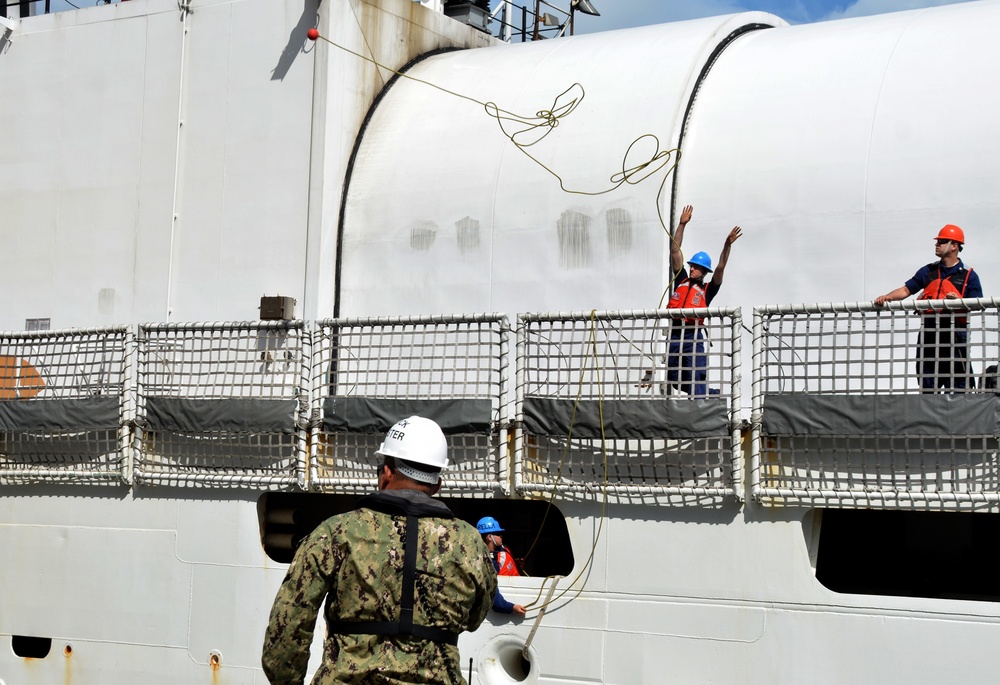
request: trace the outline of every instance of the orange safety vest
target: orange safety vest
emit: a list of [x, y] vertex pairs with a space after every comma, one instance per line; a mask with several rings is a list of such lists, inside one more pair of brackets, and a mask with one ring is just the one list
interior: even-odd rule
[[973, 270], [971, 268], [967, 269], [963, 268], [958, 270], [948, 277], [942, 278], [940, 266], [939, 264], [937, 278], [929, 282], [925, 287], [918, 299], [943, 299], [949, 294], [955, 294], [963, 298], [968, 281], [968, 273]]
[[519, 576], [521, 575], [514, 560], [513, 556], [508, 548], [504, 547], [500, 547], [495, 553], [497, 562], [499, 566], [497, 573], [498, 576]]
[[[917, 299], [944, 299], [950, 294], [954, 294], [961, 298], [965, 297], [965, 291], [969, 280], [968, 275], [972, 269], [959, 269], [949, 276], [942, 278], [940, 265], [939, 263], [937, 277], [928, 283]], [[967, 317], [956, 317], [956, 322], [961, 325], [967, 325]], [[927, 310], [926, 313], [933, 314], [933, 310]]]
[[[677, 288], [672, 295], [668, 303], [668, 309], [681, 308], [703, 308], [707, 306], [707, 301], [705, 285], [702, 283], [693, 281], [690, 279], [685, 279]], [[701, 326], [704, 322], [704, 318], [690, 318], [685, 320], [686, 323], [693, 324], [696, 322]]]

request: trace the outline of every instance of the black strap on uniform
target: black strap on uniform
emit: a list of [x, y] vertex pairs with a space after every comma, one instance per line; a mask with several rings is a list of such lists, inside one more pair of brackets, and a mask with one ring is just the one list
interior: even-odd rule
[[417, 556], [419, 519], [416, 514], [406, 511], [406, 540], [404, 550], [404, 560], [400, 606], [400, 619], [396, 621], [337, 621], [328, 623], [328, 629], [331, 634], [369, 634], [393, 636], [398, 635], [410, 635], [419, 638], [452, 645], [458, 645], [458, 634], [444, 629], [413, 623]]
[[412, 633], [413, 623], [414, 598], [416, 574], [416, 566], [418, 527], [418, 518], [410, 513], [406, 520], [406, 539], [403, 571], [399, 628], [402, 633], [407, 634]]

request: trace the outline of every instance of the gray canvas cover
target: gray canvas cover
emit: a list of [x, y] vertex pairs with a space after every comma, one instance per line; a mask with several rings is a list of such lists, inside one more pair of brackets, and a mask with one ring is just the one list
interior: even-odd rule
[[298, 402], [292, 399], [191, 399], [168, 397], [147, 397], [145, 405], [145, 418], [149, 429], [178, 432], [212, 432], [216, 431], [258, 433], [291, 433], [295, 431]]
[[864, 436], [893, 435], [994, 435], [1000, 432], [1000, 399], [993, 394], [979, 393], [905, 395], [846, 395], [791, 393], [765, 396], [763, 405], [762, 428], [765, 435]]
[[114, 396], [79, 399], [37, 399], [0, 401], [0, 431], [35, 431], [115, 429], [120, 425], [120, 399]]
[[726, 436], [730, 435], [728, 402], [725, 398], [624, 400], [603, 400], [600, 404], [594, 400], [576, 402], [569, 399], [530, 397], [524, 399], [524, 426], [529, 433], [538, 435], [565, 436], [569, 434], [571, 423], [573, 437], [593, 439], [602, 437], [601, 425], [603, 416], [604, 437], [611, 439], [626, 438], [664, 438], [679, 439]]
[[491, 429], [492, 401], [488, 399], [384, 399], [349, 396], [328, 397], [324, 404], [323, 429], [333, 432], [383, 433], [401, 419], [416, 415], [435, 420], [445, 434], [489, 433]]

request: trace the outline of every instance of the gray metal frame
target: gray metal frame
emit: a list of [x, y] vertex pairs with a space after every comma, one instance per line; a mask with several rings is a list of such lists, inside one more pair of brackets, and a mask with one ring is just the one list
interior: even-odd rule
[[502, 314], [475, 315], [349, 318], [317, 322], [312, 338], [311, 408], [308, 482], [310, 489], [361, 492], [373, 490], [376, 484], [376, 467], [381, 459], [374, 455], [386, 430], [397, 420], [416, 413], [436, 420], [447, 433], [452, 464], [443, 477], [443, 491], [461, 490], [463, 494], [507, 492], [509, 479], [505, 448], [509, 411], [509, 350], [510, 324]]
[[[974, 388], [967, 378], [981, 375], [985, 367], [1000, 360], [998, 299], [900, 301], [879, 308], [869, 302], [759, 307], [754, 312], [751, 496], [767, 504], [802, 502], [832, 506], [901, 506], [919, 502], [1000, 502], [1000, 396]], [[950, 345], [928, 346], [923, 332], [949, 339], [956, 327], [967, 335], [959, 365], [951, 363], [955, 353]], [[922, 387], [924, 382], [944, 387]]]
[[236, 322], [139, 325], [137, 337], [137, 423], [133, 438], [135, 481], [157, 485], [275, 488], [303, 485], [307, 450], [308, 372], [309, 342], [301, 321]]
[[[65, 482], [95, 484], [121, 484], [129, 479], [129, 426], [135, 419], [135, 405], [132, 391], [132, 333], [125, 327], [0, 333], [0, 444], [0, 485], [36, 482]], [[20, 385], [22, 369], [30, 369], [34, 379], [25, 386]]]
[[[742, 320], [739, 309], [692, 309], [520, 314], [517, 331], [516, 421], [514, 486], [517, 493], [556, 492], [718, 496], [742, 497], [740, 431], [733, 404], [740, 396], [740, 356]], [[669, 369], [669, 364], [697, 354], [705, 357], [708, 385], [719, 392], [699, 397], [680, 392], [683, 368]], [[560, 415], [546, 424], [533, 412], [533, 403]], [[695, 334], [685, 320], [706, 319]], [[670, 370], [679, 371], [675, 383], [670, 381]], [[692, 341], [690, 354], [679, 347]], [[694, 344], [704, 340], [700, 353]]]

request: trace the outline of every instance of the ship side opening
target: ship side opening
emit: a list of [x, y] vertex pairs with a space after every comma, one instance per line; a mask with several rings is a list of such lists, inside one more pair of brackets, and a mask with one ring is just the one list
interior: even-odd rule
[[13, 635], [11, 641], [12, 650], [16, 656], [24, 658], [39, 659], [44, 659], [51, 652], [52, 638], [20, 635]]
[[[474, 526], [483, 517], [490, 516], [500, 521], [504, 529], [504, 545], [510, 549], [524, 575], [541, 577], [570, 574], [574, 566], [574, 557], [564, 516], [557, 506], [542, 501], [457, 498], [440, 497], [456, 516]], [[258, 515], [264, 552], [273, 560], [280, 563], [290, 563], [298, 544], [326, 519], [353, 509], [360, 496], [355, 495], [274, 492], [263, 494], [258, 502]]]
[[972, 600], [1000, 602], [1000, 578], [995, 572], [1000, 556], [995, 542], [1000, 538], [1000, 514], [991, 513], [823, 509], [821, 513], [822, 519], [815, 577], [827, 588], [837, 593]]

